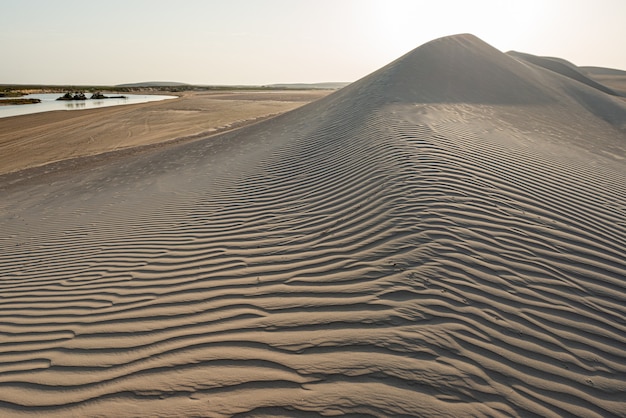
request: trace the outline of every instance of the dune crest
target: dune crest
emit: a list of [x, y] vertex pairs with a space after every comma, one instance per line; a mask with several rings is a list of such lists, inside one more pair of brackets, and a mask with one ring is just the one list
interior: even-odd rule
[[530, 63], [547, 69], [580, 82], [608, 94], [615, 96], [621, 96], [617, 92], [585, 75], [578, 67], [568, 61], [551, 57], [541, 57], [514, 51], [510, 51], [506, 53], [513, 57]]
[[468, 34], [429, 42], [374, 73], [325, 98], [262, 123], [204, 140], [161, 148], [64, 173], [1, 185], [0, 198], [0, 336], [0, 415], [258, 416], [327, 415], [378, 416], [624, 416], [626, 389], [626, 175], [625, 105], [607, 94], [547, 70], [517, 61]]

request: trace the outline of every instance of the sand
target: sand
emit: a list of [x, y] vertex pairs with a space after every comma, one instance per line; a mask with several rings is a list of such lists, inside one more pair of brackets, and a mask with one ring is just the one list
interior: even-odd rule
[[427, 43], [376, 72], [331, 95], [274, 118], [227, 133], [63, 168], [48, 175], [2, 178], [0, 198], [0, 415], [5, 416], [465, 416], [626, 416], [626, 108], [619, 98], [497, 51], [471, 35], [457, 35]]
[[141, 104], [80, 111], [56, 111], [0, 119], [0, 175], [50, 163], [123, 149], [175, 140], [187, 140], [191, 137], [204, 136], [243, 126], [287, 111], [329, 94], [330, 90], [288, 91], [242, 91], [195, 92], [183, 92], [178, 99]]
[[578, 67], [581, 72], [621, 94], [626, 101], [626, 71], [597, 67]]

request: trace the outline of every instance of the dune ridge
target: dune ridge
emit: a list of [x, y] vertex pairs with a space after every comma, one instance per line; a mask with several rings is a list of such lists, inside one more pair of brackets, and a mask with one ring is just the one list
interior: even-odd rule
[[579, 68], [570, 62], [561, 59], [550, 57], [542, 57], [510, 50], [507, 54], [513, 57], [539, 66], [555, 72], [611, 95], [616, 96], [620, 96], [619, 93], [604, 85], [596, 81], [584, 74], [584, 68]]
[[55, 176], [2, 186], [0, 256], [0, 415], [6, 416], [42, 415], [163, 416], [569, 416], [624, 416], [626, 388], [626, 195], [625, 106], [609, 95], [555, 73], [514, 60], [469, 34], [429, 42], [363, 79], [327, 97], [267, 121], [206, 140], [177, 144]]

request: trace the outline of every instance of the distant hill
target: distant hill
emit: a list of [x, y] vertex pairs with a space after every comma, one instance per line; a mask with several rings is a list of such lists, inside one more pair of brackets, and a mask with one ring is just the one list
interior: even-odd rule
[[348, 82], [333, 82], [311, 83], [287, 83], [264, 85], [263, 86], [259, 85], [255, 86], [251, 85], [233, 85], [229, 86], [223, 85], [198, 85], [178, 82], [158, 81], [146, 81], [148, 82], [143, 82], [119, 84], [114, 87], [121, 88], [177, 88], [202, 89], [200, 90], [209, 89], [253, 89], [258, 88], [281, 89], [328, 89], [333, 90], [342, 88], [351, 83]]
[[274, 88], [295, 89], [341, 89], [351, 83], [348, 82], [324, 82], [320, 83], [289, 83], [273, 84], [265, 86], [266, 87]]
[[150, 81], [148, 82], [129, 83], [123, 84], [119, 84], [115, 87], [175, 87], [190, 86], [190, 84], [177, 82], [157, 81]]

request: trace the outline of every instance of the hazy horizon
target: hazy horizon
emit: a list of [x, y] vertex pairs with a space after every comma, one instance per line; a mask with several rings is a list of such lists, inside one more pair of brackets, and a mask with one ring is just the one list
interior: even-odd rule
[[141, 0], [98, 2], [63, 0], [53, 2], [38, 0], [23, 1], [0, 0], [0, 11], [4, 17], [0, 32], [3, 45], [3, 64], [0, 70], [0, 84], [39, 84], [112, 85], [149, 81], [162, 81], [212, 85], [261, 85], [281, 83], [349, 82], [359, 79], [422, 44], [436, 38], [461, 33], [471, 33], [504, 52], [511, 50], [566, 59], [580, 66], [596, 66], [626, 70], [626, 50], [618, 45], [626, 36], [626, 26], [621, 22], [626, 13], [626, 2], [617, 0], [491, 1], [360, 1], [356, 0], [301, 2], [274, 0], [259, 2], [236, 0], [227, 2], [194, 0], [177, 3]]

